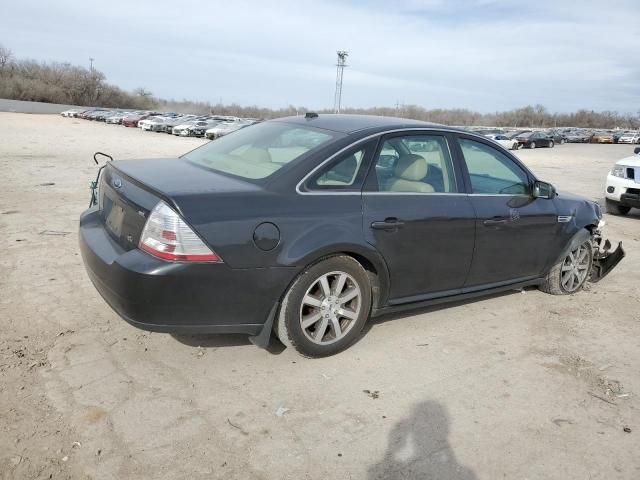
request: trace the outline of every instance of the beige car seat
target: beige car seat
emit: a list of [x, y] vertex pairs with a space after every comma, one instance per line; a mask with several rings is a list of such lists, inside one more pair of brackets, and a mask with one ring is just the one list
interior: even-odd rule
[[394, 178], [390, 179], [387, 185], [386, 191], [395, 192], [405, 192], [428, 193], [434, 192], [433, 186], [422, 181], [426, 177], [428, 170], [428, 164], [424, 157], [414, 154], [407, 154], [399, 157], [394, 172]]

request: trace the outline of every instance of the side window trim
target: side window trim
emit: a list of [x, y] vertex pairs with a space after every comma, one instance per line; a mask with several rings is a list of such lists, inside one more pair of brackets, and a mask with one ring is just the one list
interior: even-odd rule
[[[363, 194], [390, 195], [462, 195], [466, 193], [463, 173], [457, 160], [456, 150], [456, 146], [451, 144], [458, 144], [455, 137], [451, 132], [436, 130], [426, 130], [406, 130], [383, 134], [378, 137], [378, 143], [377, 147], [370, 158], [369, 167], [369, 171], [365, 179], [362, 190]], [[379, 191], [378, 186], [375, 169], [375, 164], [387, 140], [400, 137], [407, 137], [410, 136], [434, 136], [443, 138], [447, 146], [453, 169], [453, 183], [455, 190], [454, 192], [432, 192], [428, 193], [412, 192], [399, 192]]]
[[470, 176], [459, 140], [464, 139], [477, 142], [494, 149], [506, 156], [510, 160], [525, 174], [528, 180], [530, 189], [536, 180], [535, 176], [522, 162], [509, 152], [502, 152], [496, 148], [483, 138], [473, 136], [460, 133], [458, 134], [453, 134], [451, 140], [458, 165], [462, 172], [465, 187], [465, 191], [468, 195], [477, 196], [519, 196], [514, 194], [502, 193], [494, 193], [490, 194], [478, 193], [473, 193]]

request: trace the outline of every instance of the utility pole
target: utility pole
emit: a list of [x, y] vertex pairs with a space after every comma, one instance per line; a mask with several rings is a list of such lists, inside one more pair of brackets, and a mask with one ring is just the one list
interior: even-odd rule
[[347, 65], [346, 62], [346, 58], [349, 54], [348, 51], [340, 50], [336, 52], [338, 57], [336, 67], [337, 65], [336, 83], [334, 103], [334, 113], [340, 113], [341, 107], [343, 76], [344, 69]]
[[93, 72], [93, 63], [95, 59], [92, 57], [89, 58], [90, 62], [90, 71]]

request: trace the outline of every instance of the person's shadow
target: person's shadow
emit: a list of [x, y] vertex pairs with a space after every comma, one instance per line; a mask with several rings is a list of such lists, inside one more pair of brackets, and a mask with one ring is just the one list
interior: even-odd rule
[[389, 436], [387, 450], [382, 460], [368, 469], [368, 480], [404, 480], [408, 479], [441, 480], [476, 480], [477, 478], [473, 471], [459, 464], [448, 442], [449, 419], [443, 406], [433, 401], [423, 401], [415, 406], [409, 418], [402, 420], [395, 425]]

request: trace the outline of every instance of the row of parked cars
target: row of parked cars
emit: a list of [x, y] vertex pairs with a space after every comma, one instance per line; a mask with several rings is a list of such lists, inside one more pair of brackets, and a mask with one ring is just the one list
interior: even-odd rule
[[480, 133], [494, 140], [506, 148], [515, 150], [521, 148], [552, 147], [566, 143], [603, 143], [640, 144], [640, 132], [636, 131], [614, 130], [559, 129], [535, 130], [522, 129], [518, 130], [492, 129], [474, 129], [474, 133]]
[[177, 136], [200, 137], [205, 137], [209, 139], [214, 139], [258, 122], [259, 119], [214, 115], [201, 115], [170, 113], [164, 113], [153, 111], [129, 111], [111, 110], [99, 108], [85, 109], [78, 108], [65, 111], [61, 113], [62, 116], [102, 122], [130, 127], [137, 127], [143, 130], [172, 134]]

